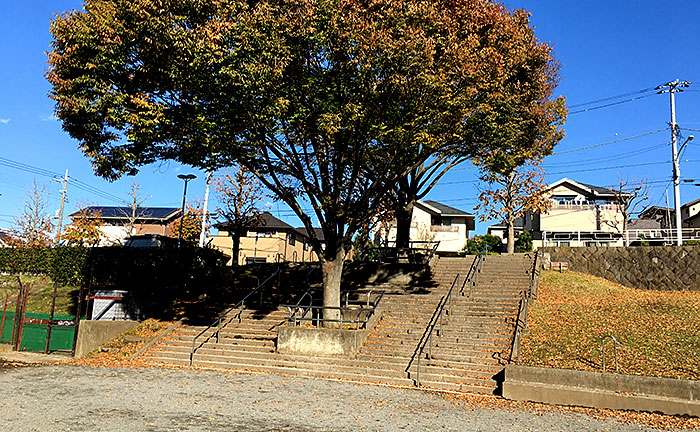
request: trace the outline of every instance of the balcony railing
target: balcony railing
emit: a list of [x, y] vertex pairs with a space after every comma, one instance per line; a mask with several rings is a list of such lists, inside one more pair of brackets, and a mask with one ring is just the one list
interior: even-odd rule
[[[573, 246], [571, 247], [598, 245], [604, 246], [648, 243], [652, 245], [668, 245], [676, 243], [677, 235], [675, 229], [634, 229], [619, 232], [601, 231], [546, 231], [542, 233], [542, 238], [543, 246]], [[680, 231], [682, 231], [682, 241], [700, 241], [700, 228], [685, 228]]]

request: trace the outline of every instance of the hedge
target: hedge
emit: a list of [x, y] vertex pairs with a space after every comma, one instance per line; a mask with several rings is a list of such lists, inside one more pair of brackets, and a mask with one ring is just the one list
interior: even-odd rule
[[0, 271], [13, 274], [45, 274], [56, 282], [68, 285], [79, 286], [89, 282], [101, 286], [125, 289], [124, 285], [135, 286], [150, 285], [159, 281], [166, 282], [172, 287], [183, 287], [194, 281], [201, 281], [215, 276], [217, 271], [225, 264], [225, 258], [220, 252], [210, 249], [189, 247], [181, 249], [143, 248], [117, 247], [96, 248], [72, 247], [46, 248], [0, 248]]

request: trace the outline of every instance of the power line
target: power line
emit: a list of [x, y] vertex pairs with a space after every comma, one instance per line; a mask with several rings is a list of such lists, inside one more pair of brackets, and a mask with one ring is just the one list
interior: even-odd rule
[[595, 158], [578, 160], [574, 161], [550, 163], [546, 162], [542, 163], [547, 167], [560, 167], [576, 165], [580, 165], [584, 163], [599, 162], [605, 162], [622, 159], [632, 156], [634, 156], [649, 152], [653, 150], [667, 146], [670, 143], [666, 143], [662, 144], [657, 144], [639, 149], [634, 151], [620, 153], [604, 157]]
[[[625, 168], [630, 168], [644, 166], [659, 165], [668, 163], [668, 161], [657, 161], [653, 162], [650, 162], [622, 165], [611, 166], [595, 168], [591, 168], [576, 170], [571, 170], [556, 172], [545, 172], [545, 175], [566, 175], [571, 173], [592, 172]], [[438, 183], [438, 185], [463, 184], [480, 182], [480, 180], [463, 180], [461, 181], [457, 181]], [[688, 159], [682, 161], [685, 163], [695, 163], [700, 162], [700, 159]]]
[[585, 150], [586, 150], [603, 146], [613, 144], [638, 138], [651, 135], [662, 132], [668, 130], [668, 128], [664, 128], [632, 136], [618, 139], [601, 143], [563, 151], [553, 153], [549, 156], [558, 155]]
[[[12, 168], [33, 174], [51, 178], [63, 176], [62, 174], [24, 163], [1, 157], [0, 158], [0, 165]], [[86, 192], [93, 194], [105, 199], [121, 202], [121, 198], [115, 195], [97, 188], [79, 180], [71, 176], [70, 180], [72, 180], [75, 187]]]
[[582, 113], [609, 107], [622, 104], [632, 102], [641, 99], [656, 95], [653, 93], [644, 95], [639, 96], [621, 101], [614, 102], [606, 104], [583, 109], [569, 112], [569, 115], [574, 114]]
[[640, 94], [655, 90], [655, 88], [651, 87], [649, 88], [643, 89], [636, 91], [608, 97], [600, 99], [573, 105], [570, 105], [569, 108], [576, 108], [582, 106], [590, 105], [607, 101], [621, 98]]

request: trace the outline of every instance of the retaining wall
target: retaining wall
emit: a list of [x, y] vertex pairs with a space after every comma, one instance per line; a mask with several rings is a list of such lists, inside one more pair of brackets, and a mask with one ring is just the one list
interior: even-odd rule
[[700, 382], [694, 381], [583, 371], [567, 370], [508, 365], [505, 369], [505, 379], [503, 383], [503, 395], [506, 399], [547, 403], [552, 404], [654, 412], [676, 415], [700, 416]]
[[539, 249], [544, 253], [544, 262], [567, 262], [569, 270], [592, 274], [632, 288], [655, 290], [680, 291], [700, 291], [700, 246], [652, 246], [648, 247], [544, 247]]

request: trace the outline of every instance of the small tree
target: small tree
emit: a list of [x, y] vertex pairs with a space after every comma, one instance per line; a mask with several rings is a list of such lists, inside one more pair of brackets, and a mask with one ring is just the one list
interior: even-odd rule
[[[645, 179], [637, 180], [628, 178], [624, 178], [618, 173], [618, 181], [616, 185], [609, 187], [614, 193], [614, 199], [620, 218], [614, 217], [611, 219], [606, 219], [601, 222], [622, 234], [626, 232], [630, 218], [634, 214], [637, 207], [649, 200], [649, 195], [650, 187]], [[629, 237], [626, 235], [625, 245], [629, 247]]]
[[546, 194], [546, 184], [544, 183], [542, 171], [537, 165], [530, 169], [521, 168], [512, 170], [504, 174], [493, 172], [487, 172], [482, 175], [481, 180], [486, 182], [486, 186], [479, 195], [480, 202], [474, 209], [480, 212], [480, 220], [485, 221], [491, 219], [503, 219], [507, 228], [507, 253], [515, 253], [515, 243], [514, 222], [516, 218], [523, 216], [526, 212], [543, 213], [549, 209], [550, 202]]
[[169, 231], [169, 237], [178, 238], [180, 231], [180, 223], [182, 219], [182, 240], [189, 242], [197, 242], [200, 236], [203, 211], [201, 205], [197, 204], [193, 206], [187, 203], [185, 211], [184, 217], [175, 219], [168, 225]]
[[52, 232], [55, 227], [47, 210], [46, 196], [46, 185], [39, 186], [33, 180], [32, 189], [26, 196], [23, 208], [20, 215], [14, 219], [17, 229], [15, 232], [18, 245], [26, 247], [48, 247], [52, 240]]
[[101, 218], [101, 212], [94, 210], [89, 212], [89, 206], [84, 206], [73, 219], [70, 225], [66, 226], [63, 238], [69, 245], [74, 246], [92, 247], [97, 246], [100, 242], [102, 234], [101, 227], [105, 224]]
[[240, 245], [240, 238], [244, 236], [247, 230], [258, 226], [261, 221], [262, 201], [265, 196], [262, 185], [252, 173], [240, 166], [235, 166], [233, 172], [225, 171], [214, 179], [214, 187], [221, 205], [217, 210], [219, 217], [227, 223], [227, 230], [232, 239], [232, 257], [234, 266], [238, 264]]
[[481, 253], [485, 245], [488, 245], [487, 254], [495, 254], [500, 253], [502, 246], [502, 239], [497, 236], [487, 234], [485, 235], [478, 235], [469, 239], [463, 250], [468, 255], [477, 255]]
[[138, 235], [141, 229], [136, 227], [136, 223], [139, 215], [138, 210], [146, 200], [146, 198], [142, 197], [139, 192], [139, 184], [134, 182], [131, 186], [130, 199], [124, 202], [129, 209], [121, 211], [123, 215], [127, 220], [125, 225], [126, 235], [129, 236]]

